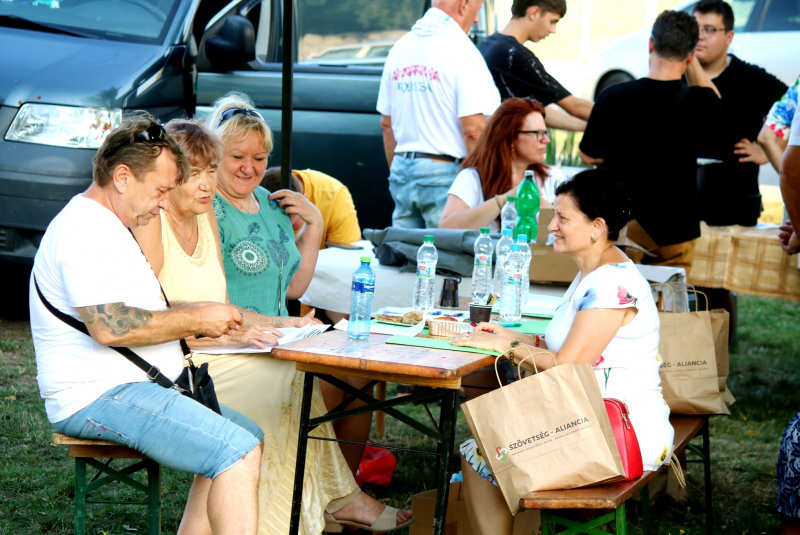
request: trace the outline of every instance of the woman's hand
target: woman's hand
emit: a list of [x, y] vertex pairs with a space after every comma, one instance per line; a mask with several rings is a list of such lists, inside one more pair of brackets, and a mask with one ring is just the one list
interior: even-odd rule
[[768, 156], [762, 147], [756, 143], [754, 143], [744, 137], [734, 145], [734, 153], [742, 156], [737, 160], [742, 163], [749, 162], [755, 163], [758, 165], [762, 165], [769, 162]]
[[283, 336], [281, 332], [272, 326], [265, 324], [254, 324], [243, 326], [238, 331], [220, 338], [220, 345], [251, 345], [263, 349], [269, 349], [268, 345], [273, 346], [277, 345], [277, 340]]
[[[452, 345], [457, 346], [470, 347], [503, 353], [509, 349], [512, 341], [516, 338], [495, 334], [491, 332], [477, 330], [474, 332], [457, 335], [451, 342]], [[483, 323], [479, 325], [490, 325]]]
[[312, 308], [309, 313], [301, 317], [290, 317], [292, 316], [281, 318], [283, 319], [282, 326], [285, 327], [289, 327], [298, 328], [303, 327], [311, 323], [322, 324], [322, 322], [314, 317], [316, 309]]
[[489, 322], [480, 322], [475, 328], [475, 332], [487, 332], [507, 337], [511, 337], [513, 339], [519, 338], [520, 333], [501, 326], [497, 323]]
[[323, 224], [323, 220], [320, 210], [306, 198], [303, 194], [284, 189], [274, 192], [268, 199], [273, 200], [278, 199], [280, 207], [284, 209], [285, 213], [290, 216], [296, 214], [310, 227], [316, 227], [321, 228]]

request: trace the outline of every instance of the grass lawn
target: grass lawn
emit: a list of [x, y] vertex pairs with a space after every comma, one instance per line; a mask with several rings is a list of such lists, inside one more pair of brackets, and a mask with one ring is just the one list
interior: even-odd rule
[[[732, 416], [712, 418], [711, 433], [715, 534], [771, 534], [779, 532], [779, 519], [774, 510], [775, 490], [775, 463], [781, 435], [790, 418], [800, 410], [800, 327], [800, 303], [740, 295], [739, 343], [731, 349], [729, 385], [738, 402], [731, 407]], [[49, 445], [52, 430], [46, 419], [43, 404], [38, 394], [34, 355], [28, 322], [5, 319], [0, 320], [0, 506], [0, 535], [52, 533], [72, 533], [73, 462], [66, 457], [66, 448]], [[658, 535], [704, 534], [702, 473], [697, 465], [689, 475], [688, 497], [679, 503], [666, 499], [650, 509]], [[369, 487], [366, 491], [395, 506], [409, 507], [414, 494], [432, 488], [433, 457], [399, 452], [397, 470], [390, 488]], [[88, 507], [88, 533], [101, 534], [145, 533], [146, 526], [142, 507], [94, 505]], [[164, 533], [175, 533], [192, 476], [165, 469], [162, 487]], [[421, 449], [434, 449], [433, 442], [419, 437], [388, 417], [385, 444]], [[629, 533], [640, 534], [638, 506], [629, 507]], [[458, 419], [457, 444], [468, 436], [467, 426], [462, 418]], [[405, 409], [420, 419], [426, 418], [422, 406]], [[120, 492], [118, 497], [125, 500], [128, 492]], [[394, 386], [389, 384], [389, 396], [394, 394]], [[456, 457], [452, 468], [458, 470]]]

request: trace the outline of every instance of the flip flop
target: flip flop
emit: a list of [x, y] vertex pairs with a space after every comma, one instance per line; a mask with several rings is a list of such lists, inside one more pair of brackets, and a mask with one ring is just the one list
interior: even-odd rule
[[336, 523], [344, 525], [352, 526], [369, 531], [378, 532], [386, 532], [391, 531], [405, 527], [411, 524], [415, 519], [413, 516], [401, 524], [397, 524], [397, 515], [398, 509], [388, 506], [387, 505], [383, 511], [372, 525], [368, 526], [357, 522], [346, 520], [337, 520], [329, 513], [325, 512], [325, 520], [327, 524]]

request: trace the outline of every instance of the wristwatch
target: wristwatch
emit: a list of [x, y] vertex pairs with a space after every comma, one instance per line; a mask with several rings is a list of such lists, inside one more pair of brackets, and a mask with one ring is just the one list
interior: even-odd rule
[[520, 341], [515, 339], [511, 342], [510, 347], [509, 357], [509, 361], [512, 366], [516, 366], [517, 364], [515, 363], [514, 356], [515, 349], [519, 346], [521, 342]]

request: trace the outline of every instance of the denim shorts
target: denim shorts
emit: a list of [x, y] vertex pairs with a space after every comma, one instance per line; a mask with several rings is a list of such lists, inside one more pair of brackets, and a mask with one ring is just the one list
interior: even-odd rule
[[88, 439], [113, 441], [139, 451], [164, 466], [212, 479], [233, 466], [258, 445], [263, 437], [262, 431], [252, 420], [225, 406], [221, 406], [223, 417], [171, 388], [165, 388], [153, 382], [146, 381], [120, 385], [109, 390], [89, 405], [66, 419], [52, 424], [57, 431], [70, 436]]
[[437, 228], [447, 198], [448, 192], [457, 174], [460, 163], [439, 161], [423, 158], [409, 158], [396, 154], [393, 159], [390, 169], [389, 184], [390, 192], [395, 203], [395, 208], [392, 215], [392, 226], [405, 228]]

